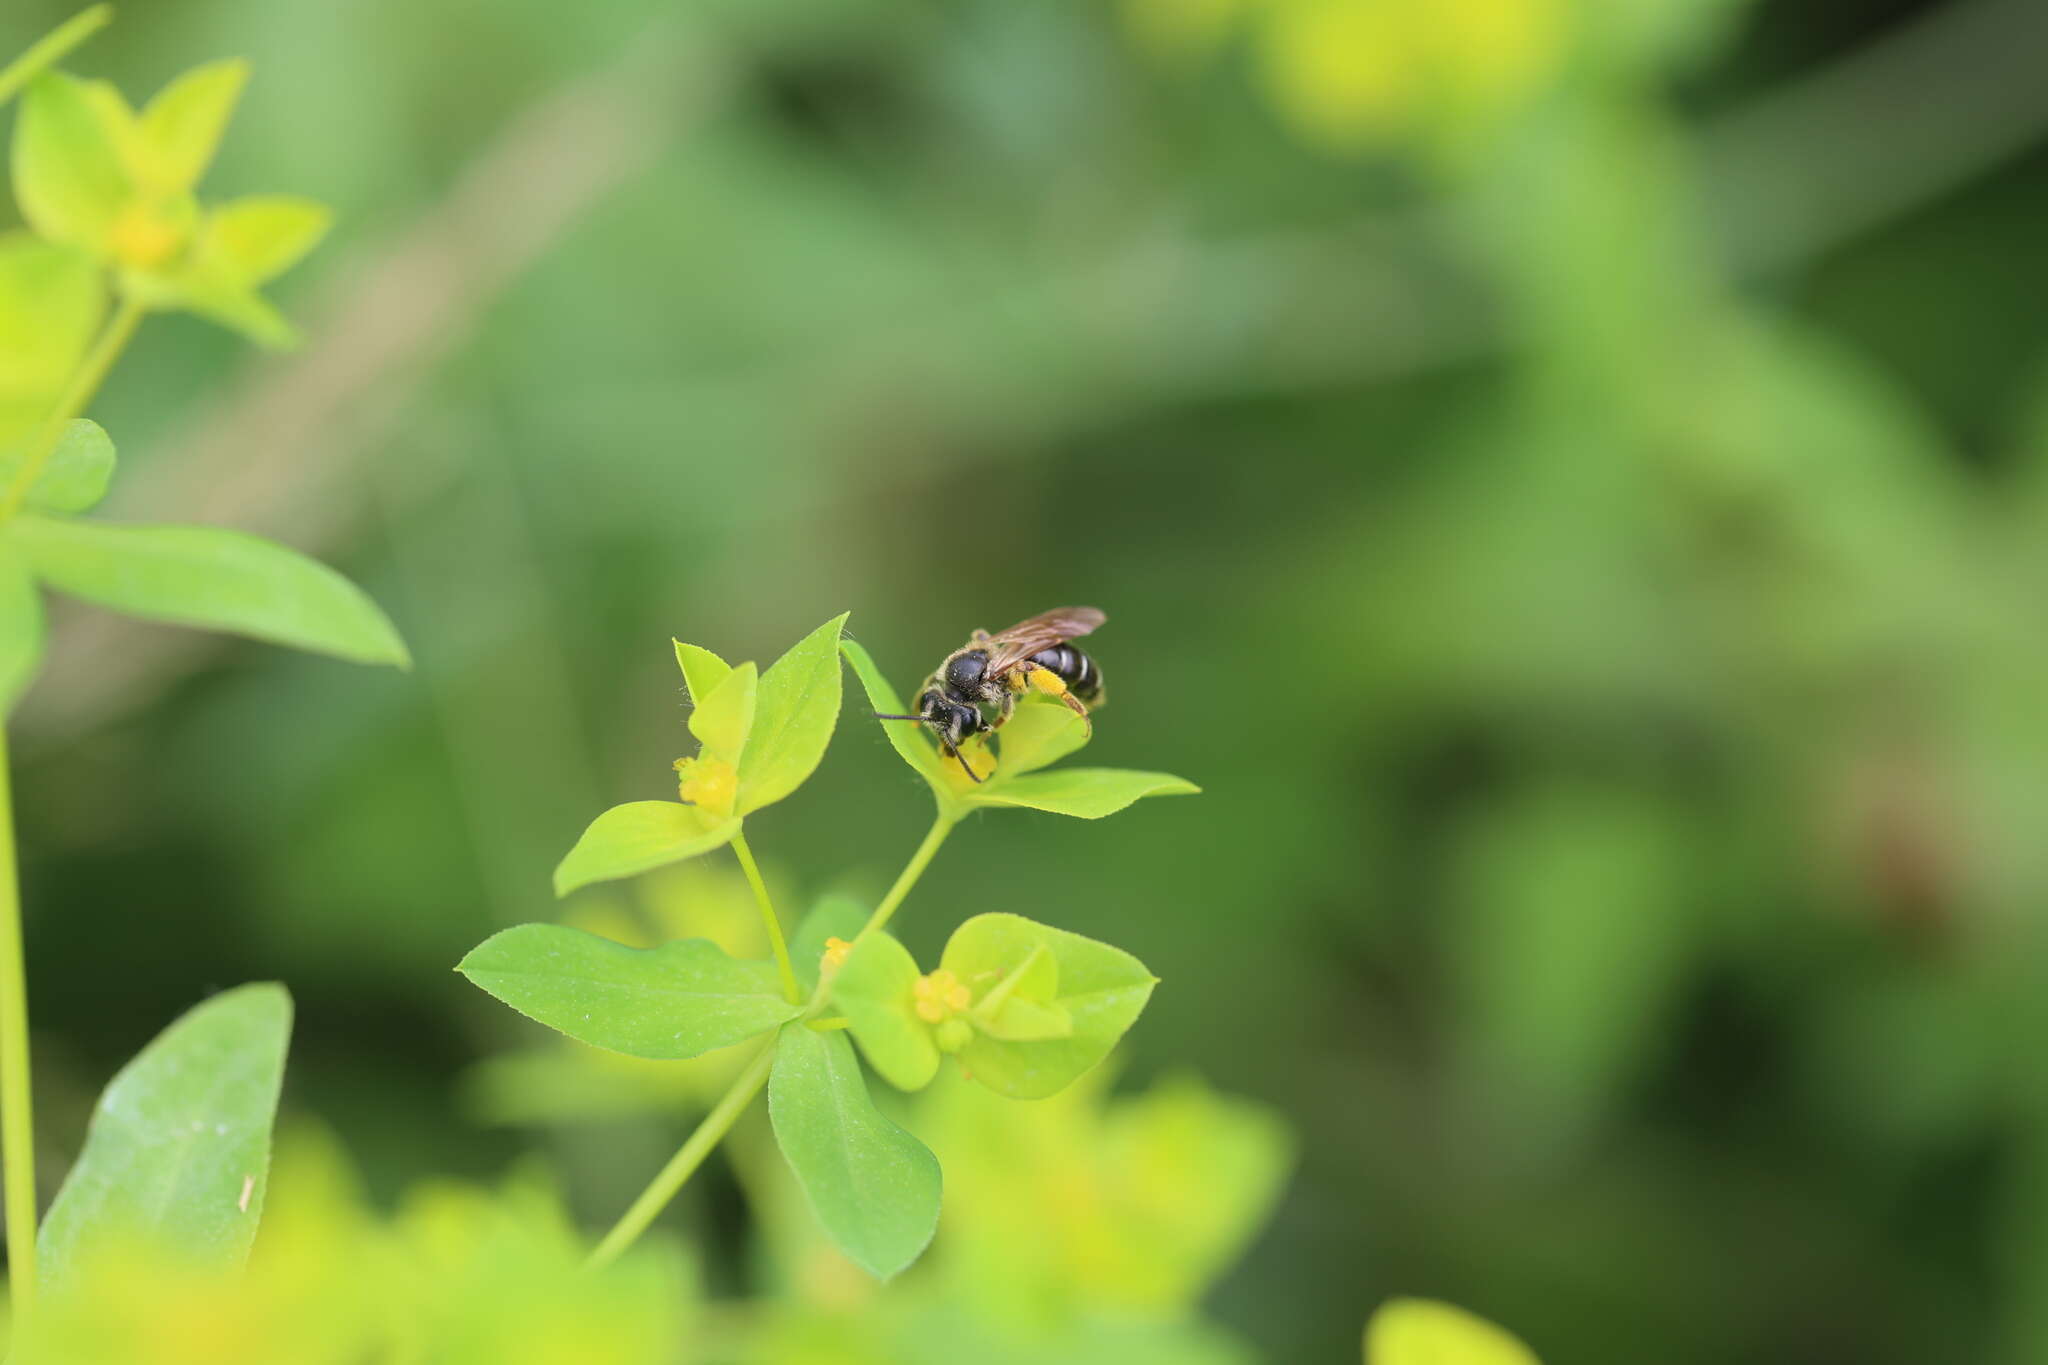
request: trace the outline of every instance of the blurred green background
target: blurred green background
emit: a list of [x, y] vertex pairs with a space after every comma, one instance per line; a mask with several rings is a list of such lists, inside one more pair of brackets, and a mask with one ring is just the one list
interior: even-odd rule
[[[301, 1002], [287, 1104], [334, 1126], [383, 1195], [435, 1172], [489, 1176], [540, 1143], [593, 1224], [614, 1214], [688, 1123], [686, 1103], [597, 1115], [478, 1064], [539, 1037], [448, 969], [493, 928], [556, 915], [547, 872], [607, 804], [667, 794], [687, 737], [668, 636], [765, 661], [835, 611], [905, 687], [966, 636], [1070, 600], [1112, 613], [1095, 645], [1112, 687], [1091, 760], [1184, 773], [1207, 790], [1094, 825], [1026, 813], [976, 821], [951, 843], [898, 922], [922, 954], [968, 909], [1017, 908], [1138, 952], [1164, 981], [1126, 1050], [1124, 1084], [1187, 1068], [1285, 1115], [1300, 1163], [1274, 1221], [1212, 1298], [1213, 1314], [1280, 1362], [1352, 1359], [1365, 1312], [1395, 1292], [1447, 1297], [1513, 1326], [1555, 1363], [2048, 1360], [2048, 550], [2048, 97], [2040, 0], [1742, 4], [1729, 0], [763, 0], [137, 3], [69, 65], [142, 95], [200, 59], [246, 54], [257, 74], [210, 186], [305, 192], [337, 206], [336, 236], [277, 291], [310, 340], [277, 358], [182, 316], [151, 323], [96, 410], [124, 450], [111, 516], [235, 524], [315, 551], [368, 585], [413, 643], [418, 671], [391, 675], [59, 608], [53, 658], [20, 714], [16, 745], [45, 1138], [68, 1152], [107, 1073], [206, 990], [279, 977]], [[884, 887], [924, 827], [926, 795], [853, 708], [818, 778], [749, 833], [785, 900]], [[69, 6], [16, 0], [0, 20], [0, 51], [16, 51]], [[646, 888], [586, 893], [571, 914], [648, 914]], [[689, 1220], [738, 1221], [722, 1167]]]

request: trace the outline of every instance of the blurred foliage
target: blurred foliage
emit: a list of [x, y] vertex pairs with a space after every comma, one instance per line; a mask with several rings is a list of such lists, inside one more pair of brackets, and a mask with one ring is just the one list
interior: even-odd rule
[[[228, 340], [180, 318], [151, 324], [101, 409], [135, 478], [108, 505], [197, 510], [343, 558], [416, 643], [416, 675], [371, 678], [230, 644], [195, 653], [56, 613], [50, 672], [22, 704], [19, 781], [49, 1149], [76, 1151], [91, 1095], [138, 1043], [212, 984], [282, 977], [302, 1007], [287, 1105], [334, 1124], [380, 1203], [429, 1173], [489, 1179], [538, 1131], [581, 1219], [615, 1210], [673, 1144], [723, 1059], [612, 1067], [616, 1089], [552, 1050], [476, 1067], [506, 1041], [538, 1037], [447, 970], [489, 931], [550, 914], [549, 867], [595, 808], [673, 790], [647, 759], [688, 745], [664, 636], [719, 640], [759, 658], [842, 606], [889, 677], [912, 678], [982, 627], [1071, 600], [1106, 607], [1101, 762], [1187, 772], [1209, 795], [1130, 810], [1109, 839], [1075, 822], [1011, 815], [964, 824], [893, 927], [928, 962], [961, 908], [1055, 900], [1061, 926], [1128, 946], [1162, 979], [1126, 1063], [1135, 1081], [1183, 1063], [1286, 1114], [1301, 1162], [1273, 1224], [1214, 1293], [1212, 1316], [1277, 1361], [1353, 1359], [1369, 1305], [1410, 1292], [1470, 1305], [1555, 1362], [2036, 1361], [2048, 1350], [2048, 1115], [2035, 1074], [2048, 900], [2041, 527], [2048, 522], [2048, 321], [2028, 291], [2048, 203], [2036, 58], [2048, 17], [2034, 0], [1848, 5], [1280, 0], [999, 0], [447, 6], [201, 1], [126, 12], [84, 68], [134, 90], [223, 51], [256, 70], [215, 172], [225, 184], [288, 184], [337, 207], [332, 243], [274, 291], [310, 341], [301, 358], [247, 368]], [[925, 821], [924, 791], [870, 727], [846, 726], [811, 784], [748, 831], [781, 900], [880, 887]], [[902, 1321], [972, 1313], [943, 1276], [874, 1297], [800, 1251], [802, 1205], [741, 1270], [733, 1185], [712, 1181], [667, 1226], [703, 1229], [713, 1308], [815, 1271], [761, 1359], [888, 1359]], [[65, 11], [30, 0], [0, 16], [0, 50], [15, 51]], [[1035, 1331], [1121, 1330], [1125, 1289]], [[580, 893], [592, 919], [644, 913], [655, 887]], [[711, 915], [745, 887], [717, 870], [687, 911]], [[471, 1103], [532, 1130], [469, 1126]]]

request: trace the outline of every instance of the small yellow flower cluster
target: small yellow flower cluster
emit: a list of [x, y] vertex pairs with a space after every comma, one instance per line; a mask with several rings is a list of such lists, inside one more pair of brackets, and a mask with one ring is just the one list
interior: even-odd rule
[[914, 1008], [917, 1015], [927, 1023], [938, 1024], [957, 1014], [965, 1012], [972, 1004], [972, 993], [951, 971], [940, 968], [920, 978], [913, 987]]

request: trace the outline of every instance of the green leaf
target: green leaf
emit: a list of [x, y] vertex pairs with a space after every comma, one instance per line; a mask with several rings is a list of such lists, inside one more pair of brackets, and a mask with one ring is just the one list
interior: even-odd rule
[[161, 195], [192, 190], [211, 163], [249, 75], [247, 63], [237, 58], [203, 64], [178, 76], [149, 102], [139, 115], [136, 178]]
[[713, 850], [729, 843], [741, 827], [741, 820], [715, 817], [679, 802], [641, 801], [612, 807], [593, 821], [554, 872], [554, 885], [558, 897], [595, 882], [632, 876]]
[[391, 623], [368, 597], [334, 570], [283, 546], [238, 532], [202, 527], [117, 525], [83, 520], [57, 520], [24, 515], [16, 518], [11, 533], [26, 552], [35, 573], [56, 588], [106, 607], [152, 619], [230, 631], [360, 662], [410, 665], [406, 648]]
[[1011, 718], [998, 733], [999, 761], [996, 771], [997, 778], [1007, 781], [1052, 764], [1076, 751], [1089, 741], [1089, 724], [1078, 715], [1059, 702], [1028, 700], [1019, 704]]
[[851, 1259], [882, 1280], [905, 1269], [921, 1254], [935, 1232], [940, 1207], [941, 1175], [936, 1158], [922, 1143], [875, 1110], [850, 1042], [839, 1032], [818, 1033], [799, 1022], [783, 1026], [769, 1083], [770, 1116], [778, 1143], [826, 1231]]
[[131, 271], [124, 278], [124, 289], [153, 308], [182, 308], [236, 332], [259, 345], [272, 350], [290, 349], [298, 344], [299, 333], [271, 303], [246, 282], [215, 270], [189, 272], [168, 284], [156, 283]]
[[23, 232], [0, 234], [0, 449], [9, 448], [45, 423], [62, 387], [76, 369], [98, 329], [108, 297], [101, 270], [91, 256], [75, 249], [47, 242]]
[[871, 907], [845, 895], [834, 894], [823, 897], [798, 926], [790, 945], [794, 968], [801, 984], [808, 991], [815, 989], [827, 940], [835, 937], [850, 943], [858, 936], [871, 914]]
[[700, 704], [731, 673], [731, 666], [710, 650], [678, 641], [673, 641], [677, 662], [684, 676], [686, 687], [693, 705]]
[[[1061, 1090], [1101, 1062], [1141, 1012], [1157, 981], [1137, 958], [1114, 947], [1012, 914], [977, 915], [963, 923], [948, 942], [940, 964], [967, 985], [977, 1003], [1008, 981], [1014, 998], [1064, 1011], [1072, 1030], [1065, 1036], [1045, 1038], [1003, 1038], [979, 1028], [958, 1056], [973, 1079], [1011, 1098], [1043, 1098]], [[1043, 968], [1034, 953], [1050, 959], [1051, 969]]]
[[699, 740], [707, 754], [731, 764], [738, 764], [744, 755], [758, 705], [758, 679], [755, 665], [748, 661], [731, 670], [713, 690], [693, 707], [688, 722], [691, 733]]
[[970, 804], [1016, 806], [1090, 819], [1111, 815], [1145, 796], [1198, 793], [1201, 789], [1186, 780], [1167, 774], [1115, 769], [1069, 768], [1008, 778], [1000, 777], [967, 794]]
[[104, 254], [109, 233], [130, 195], [130, 186], [121, 158], [120, 129], [111, 123], [103, 100], [94, 95], [88, 84], [59, 72], [47, 72], [28, 85], [15, 128], [13, 158], [15, 195], [24, 220], [43, 238]]
[[501, 931], [470, 952], [456, 968], [477, 986], [529, 1017], [583, 1043], [641, 1058], [676, 1061], [728, 1046], [775, 1028], [801, 1011], [780, 993], [778, 973], [772, 963], [735, 960], [709, 940], [690, 938], [642, 951], [575, 929], [536, 922]]
[[936, 1074], [941, 1057], [929, 1025], [916, 1015], [913, 989], [921, 974], [913, 958], [898, 940], [885, 933], [873, 933], [857, 940], [832, 982], [832, 1005], [847, 1018], [855, 1039], [872, 1067], [899, 1090], [921, 1090]]
[[841, 614], [802, 639], [760, 677], [758, 707], [740, 764], [738, 813], [743, 815], [787, 797], [811, 775], [821, 761], [836, 724], [841, 704], [841, 677], [837, 648], [848, 613]]
[[13, 549], [0, 541], [0, 720], [32, 680], [42, 651], [43, 625], [40, 599], [31, 577]]
[[[75, 419], [66, 426], [24, 499], [27, 506], [54, 512], [73, 513], [89, 509], [101, 500], [112, 478], [116, 462], [115, 447], [106, 432], [88, 419]], [[27, 454], [25, 444], [0, 457], [0, 480], [10, 480]]]
[[110, 4], [96, 4], [65, 21], [0, 70], [0, 106], [4, 104], [26, 85], [111, 21], [113, 12]]
[[46, 1282], [53, 1289], [100, 1251], [140, 1235], [206, 1262], [234, 1267], [246, 1259], [262, 1212], [272, 1129], [291, 1024], [291, 999], [282, 986], [267, 983], [238, 987], [194, 1007], [142, 1050], [109, 1084], [94, 1113], [84, 1150], [43, 1221], [38, 1239]]
[[[926, 727], [918, 723], [899, 721], [880, 721], [881, 726], [891, 745], [905, 762], [927, 780], [943, 803], [952, 803], [956, 798], [939, 773], [940, 756], [936, 746], [925, 737]], [[852, 639], [842, 638], [839, 643], [840, 653], [854, 669], [875, 712], [894, 715], [907, 714], [907, 707], [881, 674], [863, 647]]]
[[316, 201], [295, 195], [248, 196], [227, 202], [212, 211], [201, 228], [197, 249], [218, 271], [247, 285], [259, 285], [281, 274], [306, 256], [325, 235], [332, 221], [332, 211]]
[[1537, 1357], [1525, 1344], [1495, 1325], [1452, 1305], [1423, 1299], [1397, 1299], [1388, 1301], [1373, 1316], [1365, 1331], [1364, 1352], [1365, 1365], [1540, 1365]]

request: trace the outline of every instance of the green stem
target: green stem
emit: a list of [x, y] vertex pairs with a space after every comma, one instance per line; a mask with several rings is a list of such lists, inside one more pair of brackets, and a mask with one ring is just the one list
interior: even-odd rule
[[959, 818], [941, 811], [931, 828], [884, 898], [857, 937], [863, 937], [883, 929], [923, 874]]
[[78, 14], [35, 43], [17, 59], [0, 70], [0, 105], [4, 103], [23, 87], [108, 23], [113, 17], [112, 6], [100, 3]]
[[587, 1258], [585, 1268], [595, 1270], [607, 1266], [632, 1245], [699, 1167], [764, 1086], [768, 1078], [775, 1052], [775, 1038], [770, 1039], [673, 1157]]
[[802, 1003], [803, 996], [795, 974], [779, 919], [757, 865], [743, 834], [734, 834], [732, 845], [754, 894], [780, 973], [786, 998], [793, 1004]]
[[[765, 1085], [776, 1053], [772, 1037], [671, 1159], [587, 1258], [586, 1269], [606, 1267], [634, 1243], [701, 1165]], [[861, 932], [862, 937], [885, 926], [925, 871], [959, 817], [942, 812]], [[753, 885], [785, 973], [786, 985], [794, 985], [779, 926], [749, 849], [738, 836], [733, 844]], [[822, 1030], [844, 1027], [843, 1019], [818, 1020], [828, 997], [828, 983], [821, 981], [802, 1017], [807, 1024]]]
[[84, 412], [142, 320], [145, 309], [132, 299], [124, 299], [70, 380], [47, 421], [28, 450], [27, 455], [0, 497], [0, 522], [12, 517], [19, 509], [61, 439], [66, 425]]
[[16, 1337], [33, 1312], [36, 1295], [36, 1256], [37, 1204], [33, 1138], [34, 1134], [25, 969], [5, 731], [0, 728], [0, 1167], [0, 1187], [5, 1197], [5, 1234]]

